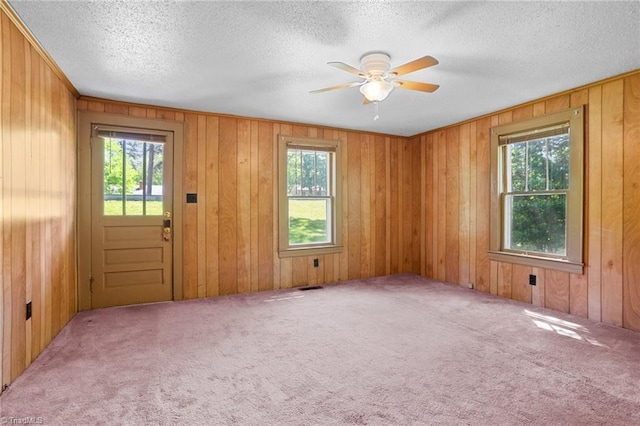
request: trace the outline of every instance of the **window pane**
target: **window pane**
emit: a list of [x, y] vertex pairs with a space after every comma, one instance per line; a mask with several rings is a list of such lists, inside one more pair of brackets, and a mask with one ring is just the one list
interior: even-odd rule
[[296, 244], [319, 243], [327, 243], [331, 241], [329, 229], [329, 222], [330, 200], [326, 199], [289, 199], [289, 244]]
[[163, 144], [129, 140], [105, 139], [104, 144], [104, 215], [163, 215]]
[[557, 136], [547, 138], [548, 143], [549, 161], [549, 185], [551, 190], [564, 189], [569, 189], [569, 151], [569, 133]]
[[527, 190], [531, 191], [547, 189], [547, 177], [546, 144], [546, 139], [540, 139], [527, 142], [528, 172], [528, 186]]
[[507, 191], [512, 192], [516, 191], [520, 192], [526, 190], [526, 143], [514, 143], [506, 146], [508, 155], [507, 156], [509, 162], [508, 166], [508, 170], [510, 170], [510, 184]]
[[287, 192], [289, 196], [329, 196], [328, 166], [330, 153], [322, 151], [303, 150], [297, 149], [289, 149], [287, 152]]
[[297, 196], [301, 195], [301, 190], [302, 186], [301, 183], [302, 179], [301, 166], [301, 154], [300, 150], [287, 150], [287, 194], [290, 196]]
[[551, 194], [549, 195], [510, 195], [506, 197], [505, 217], [507, 222], [505, 247], [509, 249], [523, 251], [531, 251], [559, 255], [566, 255], [566, 194]]

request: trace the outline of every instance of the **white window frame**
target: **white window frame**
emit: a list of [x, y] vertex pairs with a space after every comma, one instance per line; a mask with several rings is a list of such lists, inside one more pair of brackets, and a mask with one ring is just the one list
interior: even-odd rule
[[[305, 256], [338, 253], [343, 251], [342, 238], [342, 151], [341, 141], [312, 138], [278, 135], [278, 159], [279, 223], [279, 257]], [[290, 197], [287, 192], [287, 154], [289, 149], [301, 149], [315, 151], [331, 152], [333, 161], [328, 165], [329, 171], [329, 188], [330, 193], [326, 198], [330, 200], [331, 207], [328, 219], [330, 238], [330, 242], [303, 244], [289, 244], [289, 199], [294, 197]]]
[[[490, 217], [490, 248], [488, 254], [491, 260], [525, 265], [582, 274], [584, 265], [583, 260], [583, 248], [584, 198], [583, 191], [584, 169], [584, 107], [580, 106], [524, 121], [499, 126], [491, 128], [491, 190]], [[506, 207], [507, 173], [503, 147], [509, 143], [509, 136], [529, 133], [533, 135], [537, 132], [559, 125], [568, 125], [570, 138], [569, 189], [567, 192], [566, 233], [566, 255], [562, 256], [523, 252], [505, 249], [506, 219]]]

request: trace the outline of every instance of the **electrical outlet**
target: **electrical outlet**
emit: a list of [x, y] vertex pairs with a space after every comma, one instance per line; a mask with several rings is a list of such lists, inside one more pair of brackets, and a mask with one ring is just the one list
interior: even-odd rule
[[26, 305], [26, 320], [29, 320], [32, 316], [32, 303], [30, 300]]
[[313, 260], [313, 263], [314, 267], [319, 267], [319, 261], [317, 258]]
[[473, 289], [474, 287], [473, 283], [469, 282], [467, 285], [467, 286], [469, 289]]
[[530, 274], [529, 277], [529, 285], [536, 286], [536, 275]]

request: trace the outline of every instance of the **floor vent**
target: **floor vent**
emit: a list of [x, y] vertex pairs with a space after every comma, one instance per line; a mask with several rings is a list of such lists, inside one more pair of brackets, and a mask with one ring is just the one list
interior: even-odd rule
[[298, 290], [300, 291], [315, 290], [319, 289], [323, 289], [323, 287], [318, 285], [315, 285], [313, 286], [299, 287]]

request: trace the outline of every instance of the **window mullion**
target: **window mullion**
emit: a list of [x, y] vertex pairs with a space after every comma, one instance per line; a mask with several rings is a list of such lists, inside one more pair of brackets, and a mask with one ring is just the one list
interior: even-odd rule
[[529, 142], [526, 142], [525, 149], [525, 191], [529, 191]]
[[549, 140], [547, 137], [545, 140], [545, 175], [546, 173], [545, 180], [545, 186], [546, 190], [549, 190]]

